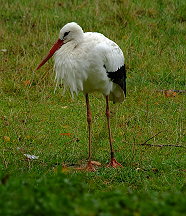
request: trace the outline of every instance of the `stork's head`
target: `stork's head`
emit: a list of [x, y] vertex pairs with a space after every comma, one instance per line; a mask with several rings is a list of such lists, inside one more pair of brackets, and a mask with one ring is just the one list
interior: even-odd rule
[[55, 52], [61, 48], [61, 46], [71, 41], [73, 41], [77, 43], [81, 42], [81, 41], [83, 38], [83, 31], [81, 27], [76, 23], [74, 22], [73, 22], [66, 24], [60, 31], [59, 38], [55, 44], [52, 47], [47, 55], [41, 62], [37, 67], [36, 70], [37, 70], [42, 66], [53, 56]]
[[60, 30], [59, 39], [60, 39], [64, 42], [62, 43], [66, 43], [73, 40], [79, 42], [82, 40], [83, 36], [83, 31], [81, 27], [76, 23], [74, 22], [72, 22], [67, 24]]

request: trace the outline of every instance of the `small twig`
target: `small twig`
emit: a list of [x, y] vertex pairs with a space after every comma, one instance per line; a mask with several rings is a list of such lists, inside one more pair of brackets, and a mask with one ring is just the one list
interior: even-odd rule
[[139, 145], [146, 146], [153, 147], [151, 146], [156, 147], [162, 147], [166, 146], [177, 147], [181, 147], [185, 148], [185, 146], [180, 145], [166, 144], [151, 144], [144, 143], [140, 144], [136, 144]]
[[[164, 131], [161, 131], [159, 132], [145, 141], [144, 143], [140, 144], [141, 145], [146, 145], [147, 142], [152, 139]], [[148, 143], [148, 145], [149, 145], [149, 144]]]
[[156, 147], [161, 147], [168, 146], [177, 147], [181, 147], [185, 148], [185, 146], [180, 145], [166, 144], [147, 144], [148, 141], [152, 139], [164, 131], [161, 131], [159, 132], [145, 141], [144, 143], [138, 144], [136, 145], [147, 146], [153, 147], [151, 146]]

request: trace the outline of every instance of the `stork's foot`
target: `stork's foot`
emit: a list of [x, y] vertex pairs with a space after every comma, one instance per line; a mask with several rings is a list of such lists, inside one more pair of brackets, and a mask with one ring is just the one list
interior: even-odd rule
[[91, 172], [95, 172], [96, 170], [95, 166], [101, 166], [101, 163], [100, 163], [96, 161], [88, 161], [87, 165], [85, 166], [87, 167], [81, 168], [75, 168], [78, 170], [86, 171]]
[[117, 162], [115, 158], [111, 158], [111, 160], [109, 164], [108, 163], [107, 167], [119, 168], [117, 167], [124, 167], [119, 163]]
[[88, 161], [87, 166], [85, 168], [86, 172], [87, 171], [93, 172], [96, 171], [95, 167], [92, 165], [95, 165], [91, 162], [93, 161]]

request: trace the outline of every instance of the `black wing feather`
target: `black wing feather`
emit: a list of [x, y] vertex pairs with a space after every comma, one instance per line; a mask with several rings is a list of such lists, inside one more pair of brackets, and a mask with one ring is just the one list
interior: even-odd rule
[[[117, 84], [123, 89], [125, 96], [126, 98], [126, 71], [125, 64], [116, 71], [114, 72], [107, 72], [107, 76], [111, 79], [111, 81]], [[105, 70], [106, 68], [104, 64]]]

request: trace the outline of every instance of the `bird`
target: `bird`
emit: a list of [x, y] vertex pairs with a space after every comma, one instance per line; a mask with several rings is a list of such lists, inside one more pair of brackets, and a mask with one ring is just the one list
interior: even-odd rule
[[88, 128], [88, 157], [87, 164], [84, 169], [88, 171], [95, 171], [95, 161], [92, 160], [92, 116], [89, 99], [89, 94], [96, 91], [102, 93], [106, 100], [106, 112], [105, 112], [107, 120], [108, 133], [110, 148], [110, 161], [106, 167], [124, 167], [116, 160], [113, 145], [110, 122], [110, 112], [109, 101], [114, 101], [112, 103], [123, 102], [126, 96], [126, 70], [124, 60], [124, 55], [120, 47], [116, 43], [100, 33], [96, 32], [84, 32], [80, 25], [75, 22], [71, 22], [64, 25], [60, 31], [58, 40], [54, 44], [48, 53], [43, 59], [35, 70], [37, 70], [43, 66], [53, 55], [54, 57], [54, 69], [56, 74], [55, 77], [57, 83], [63, 83], [64, 86], [70, 89], [71, 94], [82, 92], [84, 93], [86, 104], [86, 113]]

